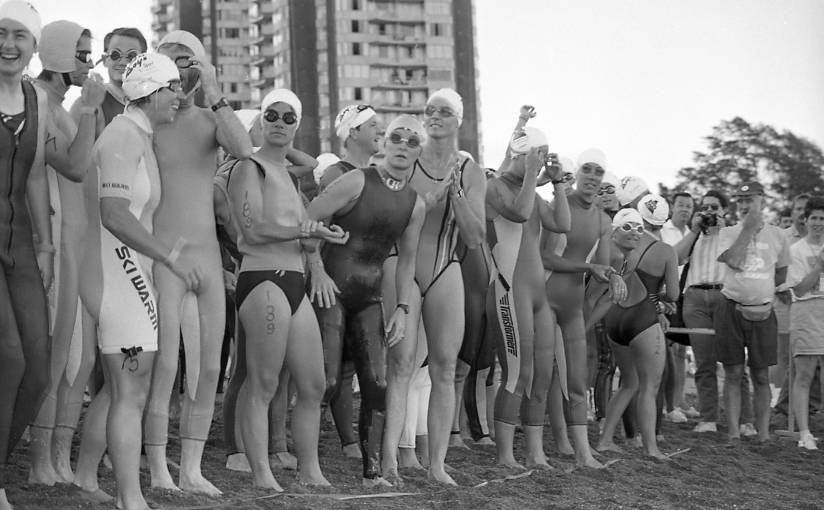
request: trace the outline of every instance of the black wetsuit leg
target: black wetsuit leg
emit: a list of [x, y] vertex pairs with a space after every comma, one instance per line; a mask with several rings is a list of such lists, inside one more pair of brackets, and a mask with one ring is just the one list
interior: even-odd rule
[[386, 355], [385, 336], [382, 307], [380, 302], [372, 302], [350, 315], [345, 335], [346, 347], [355, 365], [361, 390], [361, 401], [359, 421], [359, 431], [360, 445], [363, 458], [363, 478], [374, 478], [380, 475], [380, 456], [386, 408]]

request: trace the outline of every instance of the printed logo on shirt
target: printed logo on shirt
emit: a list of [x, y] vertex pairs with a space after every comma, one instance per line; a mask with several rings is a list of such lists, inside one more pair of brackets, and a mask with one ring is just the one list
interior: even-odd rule
[[130, 189], [129, 185], [121, 183], [111, 183], [105, 182], [101, 184], [101, 188], [106, 189], [120, 189], [125, 191], [129, 191]]
[[115, 252], [128, 278], [129, 278], [145, 308], [154, 330], [158, 330], [158, 323], [157, 310], [152, 296], [147, 287], [145, 280], [131, 254], [129, 248], [124, 245], [119, 248], [115, 248]]
[[510, 302], [509, 298], [509, 294], [504, 294], [498, 301], [498, 311], [505, 339], [506, 349], [509, 354], [517, 357], [518, 353], [517, 340]]

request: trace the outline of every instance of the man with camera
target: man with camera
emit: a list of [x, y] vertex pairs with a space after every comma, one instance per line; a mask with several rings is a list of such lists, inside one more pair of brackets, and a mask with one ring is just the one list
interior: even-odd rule
[[773, 304], [776, 288], [785, 281], [789, 262], [789, 251], [786, 237], [777, 226], [765, 224], [762, 214], [764, 202], [764, 188], [757, 182], [747, 182], [736, 188], [735, 197], [741, 221], [737, 226], [721, 228], [719, 242], [722, 253], [717, 259], [726, 265], [723, 278], [722, 296], [717, 307], [714, 322], [719, 359], [724, 364], [725, 378], [726, 411], [730, 441], [739, 439], [739, 418], [742, 404], [740, 385], [746, 360], [749, 367], [754, 387], [754, 406], [759, 443], [769, 439], [769, 407], [771, 395], [769, 384], [768, 367], [776, 364], [777, 350], [777, 324]]
[[[719, 232], [726, 224], [724, 218], [728, 204], [727, 198], [718, 190], [709, 190], [701, 199], [699, 210], [692, 218], [690, 229], [675, 246], [681, 265], [690, 262], [684, 287], [683, 319], [687, 328], [713, 329], [716, 307], [723, 298], [722, 294], [723, 264], [717, 260], [722, 251], [719, 241]], [[695, 432], [717, 432], [719, 405], [716, 365], [718, 358], [716, 347], [717, 341], [713, 334], [689, 334], [696, 365], [695, 381], [698, 397], [700, 415], [699, 422], [694, 429]], [[740, 386], [745, 406], [744, 416], [749, 416], [749, 389], [748, 382], [745, 378]], [[751, 425], [745, 423], [746, 430], [741, 430], [748, 435], [754, 432]]]

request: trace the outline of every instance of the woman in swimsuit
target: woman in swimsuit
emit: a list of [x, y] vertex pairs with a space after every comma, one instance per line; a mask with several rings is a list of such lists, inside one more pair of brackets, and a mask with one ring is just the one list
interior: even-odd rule
[[[667, 322], [659, 308], [659, 300], [674, 302], [679, 294], [677, 257], [673, 248], [644, 233], [643, 219], [635, 209], [620, 210], [613, 220], [613, 246], [624, 255], [622, 264], [616, 268], [627, 282], [628, 297], [623, 303], [611, 304], [605, 293], [602, 299], [596, 302], [592, 320], [603, 315], [606, 309], [606, 328], [617, 364], [622, 374], [620, 388], [609, 402], [603, 431], [597, 450], [622, 451], [613, 441], [614, 432], [626, 408], [637, 392], [637, 417], [646, 454], [659, 459], [667, 458], [658, 448], [655, 435], [656, 405], [655, 401], [665, 362], [664, 330]], [[665, 283], [667, 288], [663, 296], [660, 291]]]
[[296, 383], [297, 399], [292, 421], [301, 484], [329, 486], [320, 469], [317, 451], [321, 404], [325, 383], [321, 339], [317, 319], [305, 292], [303, 255], [301, 240], [318, 239], [331, 243], [345, 243], [347, 239], [342, 230], [309, 220], [294, 180], [287, 170], [286, 155], [297, 131], [301, 112], [301, 103], [294, 93], [285, 89], [275, 89], [264, 98], [261, 107], [264, 144], [249, 160], [242, 161], [232, 173], [228, 186], [233, 216], [239, 224], [238, 248], [243, 257], [236, 287], [236, 297], [239, 319], [245, 333], [247, 374], [238, 398], [242, 438], [256, 486], [282, 491], [272, 473], [268, 458], [269, 406], [277, 390], [279, 376], [285, 362]]

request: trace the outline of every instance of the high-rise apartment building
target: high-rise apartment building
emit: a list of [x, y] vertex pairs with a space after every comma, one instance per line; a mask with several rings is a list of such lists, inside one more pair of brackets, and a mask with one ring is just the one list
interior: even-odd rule
[[[295, 91], [303, 103], [303, 119], [295, 145], [312, 154], [323, 152], [340, 152], [340, 144], [334, 135], [334, 119], [340, 109], [349, 104], [369, 103], [378, 111], [384, 124], [400, 113], [421, 114], [428, 94], [442, 87], [454, 87], [464, 97], [464, 120], [460, 134], [459, 147], [477, 156], [481, 153], [473, 0], [199, 0], [154, 0], [155, 38], [159, 39], [166, 31], [179, 27], [198, 33], [185, 25], [189, 17], [199, 25], [207, 51], [217, 52], [219, 77], [225, 94], [235, 105], [257, 106], [263, 94], [276, 87], [288, 87]], [[212, 19], [216, 19], [217, 40], [212, 45]], [[186, 2], [201, 5], [186, 12]]]

